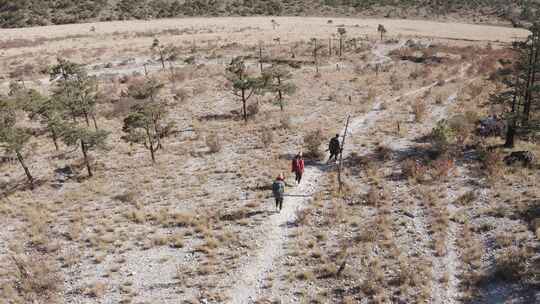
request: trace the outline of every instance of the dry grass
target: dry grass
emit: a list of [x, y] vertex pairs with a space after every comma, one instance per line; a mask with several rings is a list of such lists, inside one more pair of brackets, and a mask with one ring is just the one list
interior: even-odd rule
[[422, 101], [420, 100], [416, 100], [418, 101], [413, 102], [411, 106], [412, 108], [412, 114], [413, 112], [415, 122], [419, 123], [423, 122], [426, 116], [427, 112], [427, 108], [426, 104]]

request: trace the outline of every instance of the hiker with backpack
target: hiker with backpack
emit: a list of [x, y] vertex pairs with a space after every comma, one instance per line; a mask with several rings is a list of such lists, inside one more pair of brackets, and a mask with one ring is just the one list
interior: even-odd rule
[[292, 172], [295, 173], [295, 179], [298, 185], [300, 184], [303, 175], [304, 169], [304, 161], [302, 152], [299, 152], [294, 158], [292, 162]]
[[337, 161], [338, 156], [341, 151], [341, 145], [339, 139], [339, 134], [335, 134], [337, 135], [331, 139], [329, 145], [328, 151], [330, 152], [330, 156], [327, 162], [327, 163], [331, 161], [334, 156], [335, 161]]
[[272, 188], [273, 195], [275, 199], [276, 205], [276, 209], [280, 212], [282, 208], [285, 188], [285, 183], [283, 174], [280, 174], [273, 183]]

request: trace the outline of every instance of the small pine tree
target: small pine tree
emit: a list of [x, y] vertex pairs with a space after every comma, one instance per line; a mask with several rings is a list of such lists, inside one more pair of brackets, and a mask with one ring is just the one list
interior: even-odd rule
[[540, 34], [540, 25], [536, 24], [531, 27], [531, 34], [525, 41], [513, 43], [513, 47], [515, 54], [515, 62], [511, 68], [503, 67], [498, 73], [503, 75], [502, 82], [506, 87], [503, 91], [496, 95], [492, 96], [492, 102], [505, 105], [505, 114], [507, 122], [506, 140], [505, 146], [510, 148], [514, 146], [515, 137], [519, 134], [523, 135], [529, 133], [538, 131], [538, 119], [536, 113], [540, 108], [540, 75]]
[[231, 62], [227, 68], [228, 76], [227, 76], [229, 80], [232, 84], [233, 94], [241, 99], [242, 103], [242, 115], [246, 123], [248, 118], [247, 107], [247, 103], [250, 98], [263, 86], [264, 82], [263, 78], [255, 77], [249, 75], [243, 57], [235, 57]]
[[25, 162], [23, 155], [23, 150], [27, 144], [31, 137], [30, 132], [26, 129], [17, 126], [16, 110], [17, 110], [15, 103], [11, 101], [0, 101], [0, 146], [7, 154], [15, 154], [27, 177], [29, 183], [33, 186], [34, 179], [30, 172], [30, 171]]
[[312, 38], [310, 42], [311, 42], [312, 46], [313, 46], [312, 55], [313, 56], [316, 69], [316, 73], [319, 74], [319, 59], [318, 61], [319, 56], [319, 52], [323, 47], [322, 45], [317, 42], [319, 41], [315, 38]]
[[277, 94], [278, 101], [281, 111], [285, 110], [284, 109], [284, 95], [292, 95], [296, 91], [296, 87], [293, 83], [289, 82], [293, 77], [292, 73], [283, 66], [273, 66], [264, 73], [266, 86], [267, 90], [273, 93]]
[[162, 65], [162, 69], [166, 69], [165, 62], [170, 62], [175, 61], [178, 59], [179, 53], [179, 49], [176, 47], [172, 45], [162, 45], [159, 40], [160, 39], [155, 38], [152, 43], [151, 50], [153, 53], [161, 63]]
[[81, 65], [64, 60], [58, 58], [58, 64], [50, 68], [50, 73], [51, 79], [58, 79], [56, 86], [53, 88], [52, 97], [55, 101], [60, 103], [64, 109], [76, 124], [78, 118], [83, 118], [87, 126], [90, 126], [90, 119], [93, 119], [94, 129], [98, 129], [97, 121], [95, 115], [97, 101], [98, 89], [97, 81], [96, 77], [89, 76]]
[[27, 112], [30, 119], [36, 119], [43, 125], [44, 125], [49, 132], [54, 144], [56, 150], [59, 150], [58, 140], [62, 131], [64, 122], [62, 113], [63, 109], [62, 105], [57, 100], [45, 97], [35, 90], [29, 90], [27, 94], [25, 94], [24, 99], [19, 103], [23, 105], [24, 110]]
[[339, 37], [339, 57], [343, 56], [342, 55], [343, 45], [343, 40], [346, 34], [346, 29], [343, 27], [339, 27], [337, 30]]
[[84, 161], [89, 177], [93, 177], [93, 174], [89, 156], [89, 152], [95, 150], [99, 149], [103, 150], [106, 149], [106, 140], [109, 134], [109, 132], [101, 130], [91, 130], [85, 127], [81, 127], [75, 123], [71, 123], [64, 126], [62, 134], [62, 138], [64, 142], [67, 146], [73, 146], [80, 145], [81, 151], [83, 155]]
[[156, 163], [155, 153], [160, 147], [158, 143], [159, 139], [168, 135], [171, 132], [167, 132], [173, 127], [172, 123], [168, 123], [167, 125], [163, 125], [163, 121], [166, 117], [167, 112], [164, 103], [155, 104], [147, 102], [143, 102], [132, 107], [131, 111], [124, 121], [123, 131], [128, 134], [122, 137], [126, 141], [132, 143], [137, 143], [142, 145], [150, 151], [152, 162]]
[[384, 36], [387, 32], [386, 28], [381, 24], [379, 24], [377, 30], [380, 34], [380, 37], [381, 41], [383, 40]]

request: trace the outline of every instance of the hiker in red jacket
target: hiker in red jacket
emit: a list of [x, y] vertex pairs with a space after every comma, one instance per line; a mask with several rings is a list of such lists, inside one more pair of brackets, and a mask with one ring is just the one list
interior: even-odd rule
[[292, 172], [294, 172], [296, 176], [296, 178], [295, 179], [298, 184], [300, 184], [304, 170], [304, 161], [303, 157], [302, 152], [299, 152], [295, 157], [292, 162]]

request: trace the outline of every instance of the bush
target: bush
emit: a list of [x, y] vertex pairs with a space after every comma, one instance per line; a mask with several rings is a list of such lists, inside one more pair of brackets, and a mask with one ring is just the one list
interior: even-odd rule
[[414, 159], [409, 159], [402, 163], [402, 173], [404, 177], [415, 180], [419, 182], [424, 181], [427, 172], [427, 168], [419, 161]]
[[432, 175], [434, 179], [438, 179], [439, 180], [444, 179], [448, 177], [455, 166], [454, 161], [452, 158], [447, 157], [443, 157], [433, 162], [432, 167]]
[[515, 281], [525, 277], [527, 272], [527, 267], [529, 256], [529, 254], [525, 248], [510, 247], [504, 250], [496, 256], [496, 264], [495, 262], [496, 269], [495, 276], [502, 279], [507, 280]]
[[221, 151], [222, 147], [221, 141], [219, 137], [216, 133], [211, 133], [207, 135], [205, 141], [210, 153], [216, 153]]
[[247, 109], [247, 115], [251, 117], [257, 115], [259, 112], [259, 104], [257, 103], [252, 103], [248, 105], [246, 111]]
[[292, 125], [292, 123], [291, 119], [289, 115], [283, 115], [280, 119], [280, 123], [282, 128], [285, 129], [290, 129]]
[[273, 133], [271, 129], [269, 128], [264, 128], [260, 134], [260, 136], [261, 140], [264, 146], [264, 147], [268, 148], [273, 142]]
[[418, 100], [412, 104], [412, 109], [415, 119], [416, 122], [421, 122], [424, 120], [427, 113], [427, 109], [426, 104], [422, 101]]
[[433, 146], [440, 151], [446, 151], [451, 144], [455, 142], [455, 132], [450, 126], [447, 120], [443, 119], [438, 122], [436, 126], [431, 133], [431, 137]]
[[501, 176], [503, 172], [503, 157], [501, 151], [493, 151], [487, 150], [483, 147], [478, 150], [483, 171], [485, 175], [490, 179], [494, 179]]
[[320, 147], [323, 142], [323, 136], [322, 132], [319, 128], [318, 130], [310, 132], [304, 136], [304, 141], [306, 148], [308, 152], [306, 156], [309, 157], [318, 159], [322, 157], [322, 152], [320, 151]]
[[453, 132], [455, 140], [457, 144], [464, 144], [473, 132], [475, 127], [472, 121], [472, 117], [467, 117], [471, 113], [467, 113], [464, 115], [456, 115], [450, 118], [448, 122], [449, 126]]
[[18, 255], [12, 257], [11, 264], [13, 271], [7, 274], [13, 280], [14, 290], [18, 294], [13, 297], [20, 297], [24, 299], [21, 303], [55, 303], [54, 296], [62, 291], [63, 283], [64, 279], [61, 276], [61, 272], [55, 260], [50, 256], [38, 254], [29, 255]]

